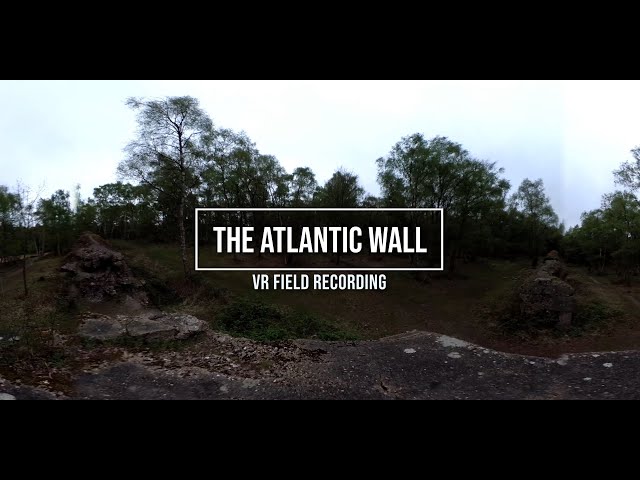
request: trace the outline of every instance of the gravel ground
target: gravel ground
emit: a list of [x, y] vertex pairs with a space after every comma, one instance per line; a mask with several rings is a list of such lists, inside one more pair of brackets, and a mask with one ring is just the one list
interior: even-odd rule
[[530, 357], [493, 351], [453, 338], [426, 332], [413, 331], [375, 341], [347, 342], [299, 341], [268, 345], [211, 332], [192, 349], [178, 352], [144, 353], [126, 353], [119, 361], [102, 363], [74, 377], [72, 393], [68, 395], [54, 394], [40, 388], [19, 385], [0, 378], [0, 392], [24, 399], [362, 399], [640, 399], [640, 352], [605, 352], [564, 355], [556, 359]]

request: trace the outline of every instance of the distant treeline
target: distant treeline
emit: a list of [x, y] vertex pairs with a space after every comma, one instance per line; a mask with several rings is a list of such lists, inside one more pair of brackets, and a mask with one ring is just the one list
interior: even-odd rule
[[615, 183], [622, 189], [602, 196], [601, 208], [583, 213], [581, 217], [581, 225], [569, 230], [565, 236], [563, 243], [565, 255], [573, 262], [587, 264], [594, 273], [604, 273], [609, 265], [626, 281], [630, 282], [631, 276], [640, 274], [640, 201], [638, 197], [640, 190], [640, 147], [631, 151], [633, 159], [622, 164], [614, 173]]
[[[377, 168], [381, 196], [366, 195], [356, 173], [339, 168], [324, 184], [319, 184], [313, 171], [305, 166], [286, 172], [275, 156], [261, 153], [246, 133], [217, 127], [193, 97], [170, 97], [157, 100], [129, 99], [127, 104], [137, 112], [138, 130], [118, 168], [121, 181], [95, 187], [92, 198], [84, 199], [75, 191], [75, 207], [71, 208], [70, 193], [58, 189], [50, 198], [37, 198], [37, 193], [22, 184], [13, 189], [0, 185], [0, 257], [48, 251], [60, 254], [69, 248], [78, 233], [89, 230], [109, 238], [180, 242], [185, 271], [190, 271], [192, 260], [187, 261], [186, 248], [194, 242], [194, 208], [201, 207], [442, 207], [445, 213], [445, 268], [453, 272], [457, 258], [528, 255], [532, 260], [550, 249], [562, 249], [573, 261], [588, 262], [600, 269], [612, 261], [630, 273], [639, 264], [640, 205], [634, 192], [640, 188], [639, 150], [634, 151], [635, 163], [624, 164], [616, 174], [617, 181], [627, 189], [605, 196], [602, 209], [584, 214], [582, 226], [570, 230], [563, 239], [564, 230], [545, 193], [542, 180], [525, 179], [510, 196], [511, 185], [495, 163], [476, 158], [459, 144], [445, 137], [428, 138], [418, 133], [401, 138], [388, 153], [362, 168]], [[404, 223], [410, 226], [411, 217], [407, 216]]]

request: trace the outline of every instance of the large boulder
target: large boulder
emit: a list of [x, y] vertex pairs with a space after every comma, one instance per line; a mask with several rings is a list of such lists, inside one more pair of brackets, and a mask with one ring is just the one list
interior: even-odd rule
[[100, 302], [115, 297], [121, 293], [130, 293], [139, 289], [144, 282], [137, 280], [124, 260], [124, 256], [98, 235], [90, 233], [83, 233], [70, 252], [65, 258], [65, 262], [61, 268], [62, 272], [67, 272], [70, 278], [72, 296], [78, 296], [91, 302]]
[[567, 277], [567, 272], [556, 251], [552, 251], [545, 258], [544, 262], [534, 273], [525, 280], [519, 291], [521, 313], [524, 318], [535, 323], [548, 324], [567, 327], [571, 324], [572, 316], [576, 309], [576, 304], [573, 287], [563, 280]]
[[125, 261], [124, 256], [98, 235], [86, 232], [77, 241], [61, 269], [69, 275], [68, 295], [70, 300], [98, 303], [95, 307], [108, 315], [97, 313], [88, 313], [78, 327], [78, 334], [85, 338], [100, 341], [128, 338], [138, 338], [145, 341], [168, 340], [178, 340], [188, 338], [202, 331], [207, 327], [205, 322], [190, 315], [180, 314], [164, 313], [150, 307], [147, 296], [143, 289], [144, 281], [136, 279]]
[[78, 329], [78, 334], [85, 338], [101, 341], [128, 338], [138, 338], [147, 342], [185, 339], [193, 336], [205, 330], [207, 323], [191, 315], [181, 314], [157, 313], [152, 314], [133, 316], [122, 315], [110, 316], [94, 314], [84, 319]]
[[82, 320], [78, 328], [78, 334], [85, 338], [102, 341], [115, 339], [126, 335], [126, 329], [120, 322], [110, 316], [94, 314]]

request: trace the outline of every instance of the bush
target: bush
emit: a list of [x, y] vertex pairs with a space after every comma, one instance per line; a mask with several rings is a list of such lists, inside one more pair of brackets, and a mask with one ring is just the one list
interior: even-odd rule
[[529, 337], [536, 337], [542, 334], [580, 336], [586, 332], [605, 330], [609, 328], [623, 315], [622, 311], [607, 304], [599, 301], [593, 300], [586, 303], [579, 302], [577, 309], [573, 316], [569, 331], [557, 330], [555, 322], [549, 323], [548, 318], [543, 315], [537, 316], [525, 316], [521, 314], [516, 300], [514, 299], [506, 305], [491, 312], [495, 322], [494, 324], [504, 334]]
[[259, 300], [245, 297], [234, 301], [224, 308], [218, 317], [218, 327], [233, 335], [243, 336], [262, 341], [276, 341], [288, 339], [307, 338], [315, 338], [323, 340], [347, 340], [357, 338], [354, 334], [340, 329], [326, 320], [315, 315], [304, 312], [294, 311], [287, 308], [265, 303]]
[[572, 325], [578, 328], [597, 328], [607, 323], [612, 320], [622, 316], [623, 312], [604, 303], [596, 301], [593, 301], [579, 306], [575, 315]]

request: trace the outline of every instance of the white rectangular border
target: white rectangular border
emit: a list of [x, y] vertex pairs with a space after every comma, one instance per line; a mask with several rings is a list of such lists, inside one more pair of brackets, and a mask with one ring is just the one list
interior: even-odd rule
[[[357, 271], [444, 271], [444, 215], [443, 208], [267, 208], [251, 208], [247, 207], [237, 208], [223, 208], [195, 208], [195, 245], [194, 266], [196, 271], [242, 271], [246, 272], [259, 271]], [[200, 211], [299, 211], [330, 211], [373, 212], [396, 211], [394, 212], [419, 211], [440, 211], [441, 247], [441, 268], [435, 268], [332, 268], [328, 267], [318, 268], [297, 267], [293, 268], [246, 268], [224, 267], [217, 268], [213, 267], [198, 267], [198, 255], [199, 251], [198, 240], [198, 215]]]

